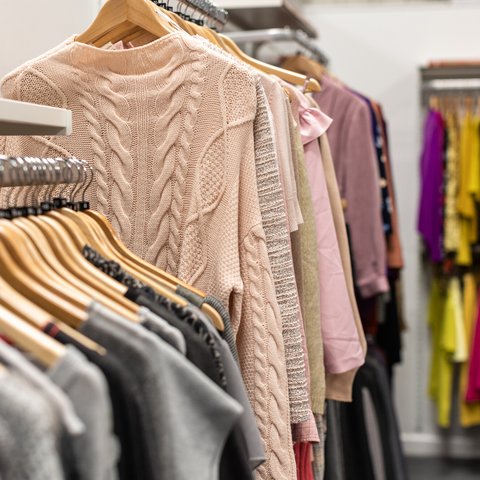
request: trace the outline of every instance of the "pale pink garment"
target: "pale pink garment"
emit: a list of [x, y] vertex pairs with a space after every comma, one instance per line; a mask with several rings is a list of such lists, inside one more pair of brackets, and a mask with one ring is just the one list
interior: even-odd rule
[[292, 103], [292, 109], [298, 117], [302, 139], [304, 146], [306, 166], [309, 178], [317, 231], [317, 249], [318, 253], [321, 319], [326, 371], [332, 373], [341, 373], [360, 366], [364, 363], [364, 356], [355, 321], [343, 268], [327, 186], [318, 139], [329, 127], [332, 120], [318, 109], [312, 107], [308, 99], [299, 90], [291, 89], [295, 95], [295, 99]]

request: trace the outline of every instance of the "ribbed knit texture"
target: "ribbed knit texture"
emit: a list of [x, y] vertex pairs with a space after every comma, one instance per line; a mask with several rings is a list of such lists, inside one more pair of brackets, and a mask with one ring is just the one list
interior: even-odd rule
[[296, 478], [289, 422], [288, 391], [281, 318], [276, 298], [260, 211], [256, 181], [253, 125], [257, 109], [255, 77], [229, 61], [210, 52], [198, 41], [182, 33], [174, 33], [141, 47], [121, 51], [105, 50], [77, 43], [68, 44], [7, 76], [1, 85], [4, 97], [67, 108], [73, 111], [73, 134], [68, 137], [9, 137], [5, 150], [10, 154], [44, 156], [74, 156], [89, 161], [96, 169], [96, 183], [88, 195], [92, 207], [107, 215], [124, 242], [134, 253], [199, 288], [212, 294], [229, 307], [236, 336], [242, 372], [264, 442], [267, 460], [259, 469], [261, 478], [279, 480]]
[[276, 295], [282, 319], [282, 325], [288, 378], [290, 411], [290, 419], [292, 423], [297, 423], [307, 420], [311, 413], [309, 402], [304, 358], [298, 313], [297, 289], [296, 284], [285, 210], [271, 126], [272, 122], [264, 90], [261, 84], [257, 82], [257, 114], [254, 125], [257, 183], [263, 227], [265, 231], [268, 253], [274, 281]]

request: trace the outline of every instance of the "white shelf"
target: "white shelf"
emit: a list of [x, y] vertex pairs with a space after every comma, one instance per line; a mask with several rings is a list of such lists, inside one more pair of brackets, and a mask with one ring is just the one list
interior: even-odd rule
[[0, 135], [70, 135], [72, 131], [72, 112], [69, 110], [23, 102], [16, 101], [0, 98]]
[[287, 26], [295, 30], [298, 29], [302, 30], [311, 37], [315, 38], [318, 36], [316, 28], [300, 13], [300, 8], [294, 0], [215, 0], [217, 5], [227, 10], [229, 14], [229, 20], [242, 29], [247, 30], [252, 30], [274, 28], [281, 28]]

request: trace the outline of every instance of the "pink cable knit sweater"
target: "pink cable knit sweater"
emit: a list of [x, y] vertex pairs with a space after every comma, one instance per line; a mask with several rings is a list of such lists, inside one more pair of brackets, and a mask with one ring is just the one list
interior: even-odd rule
[[242, 371], [265, 446], [267, 461], [258, 471], [262, 479], [295, 480], [295, 467], [290, 429], [287, 381], [281, 321], [265, 241], [256, 182], [253, 126], [257, 110], [255, 78], [226, 59], [213, 55], [198, 41], [182, 33], [174, 33], [139, 48], [116, 51], [70, 42], [22, 66], [3, 79], [1, 90], [4, 97], [66, 108], [73, 110], [73, 134], [69, 137], [10, 137], [3, 141], [7, 155], [74, 156], [89, 161], [96, 169], [96, 187], [90, 190], [91, 206], [107, 215], [129, 249], [148, 261], [216, 296], [229, 306], [236, 335]]

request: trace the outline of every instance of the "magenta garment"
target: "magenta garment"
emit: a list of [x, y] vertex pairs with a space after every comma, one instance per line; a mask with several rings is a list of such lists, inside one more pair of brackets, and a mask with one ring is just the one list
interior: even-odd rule
[[[469, 362], [469, 376], [466, 396], [465, 400], [469, 403], [480, 402], [480, 303], [479, 305], [477, 315], [477, 319], [475, 328], [475, 332], [473, 340], [473, 346]], [[480, 290], [477, 295], [480, 295]]]
[[424, 131], [423, 149], [420, 166], [421, 182], [421, 187], [418, 220], [418, 230], [425, 242], [430, 259], [434, 262], [439, 262], [443, 259], [442, 250], [443, 240], [442, 236], [443, 230], [443, 164], [445, 127], [441, 114], [435, 110], [430, 110], [425, 120]]
[[311, 107], [309, 100], [300, 92], [296, 91], [296, 99], [298, 103], [299, 126], [304, 147], [306, 167], [309, 179], [317, 233], [318, 273], [320, 292], [320, 301], [321, 323], [324, 348], [325, 366], [327, 372], [336, 374], [345, 372], [361, 366], [364, 362], [364, 355], [360, 341], [346, 282], [326, 181], [318, 138], [327, 130], [333, 120], [316, 108]]
[[362, 297], [367, 298], [390, 291], [386, 275], [387, 264], [386, 253], [386, 244], [381, 215], [381, 200], [380, 196], [378, 162], [376, 151], [372, 138], [370, 109], [365, 102], [329, 77], [325, 74], [322, 79], [322, 90], [313, 95], [321, 110], [334, 120], [328, 131], [328, 136], [341, 197], [346, 200], [345, 218], [349, 228], [354, 269], [355, 283]]

